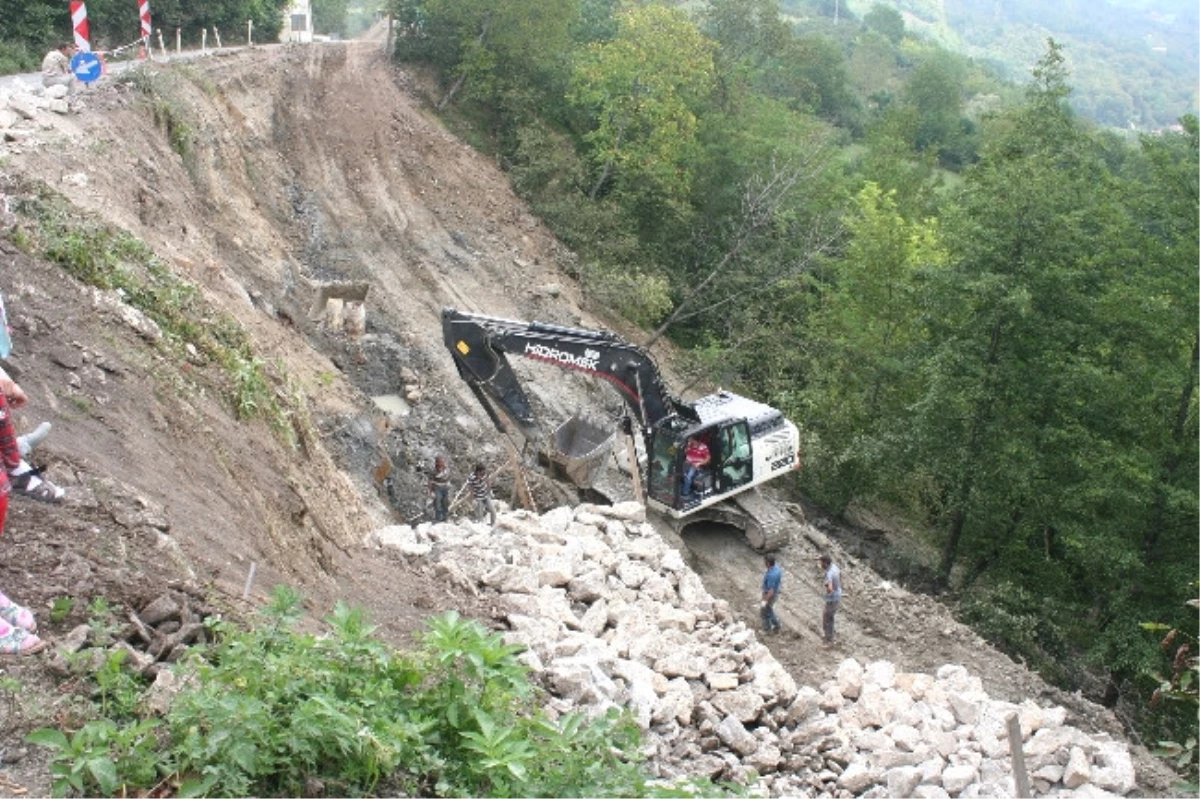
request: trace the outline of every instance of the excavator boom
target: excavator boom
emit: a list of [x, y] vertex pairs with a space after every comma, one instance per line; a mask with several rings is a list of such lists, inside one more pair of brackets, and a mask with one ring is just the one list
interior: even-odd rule
[[649, 429], [678, 414], [696, 420], [690, 407], [671, 396], [662, 382], [656, 365], [645, 351], [607, 331], [594, 331], [536, 322], [528, 322], [471, 314], [446, 307], [442, 313], [443, 341], [453, 356], [460, 375], [479, 394], [486, 395], [527, 431], [537, 427], [529, 401], [508, 360], [508, 355], [516, 355], [591, 375], [604, 380], [614, 387], [642, 428]]

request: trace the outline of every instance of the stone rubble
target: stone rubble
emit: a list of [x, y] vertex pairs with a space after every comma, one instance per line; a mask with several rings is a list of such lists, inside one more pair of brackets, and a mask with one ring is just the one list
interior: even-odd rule
[[71, 112], [67, 97], [68, 88], [64, 86], [43, 87], [16, 78], [12, 86], [0, 89], [0, 143], [25, 144], [35, 144], [39, 133], [54, 128], [54, 115], [63, 116]]
[[845, 660], [820, 685], [798, 685], [745, 624], [734, 619], [726, 602], [712, 598], [677, 549], [667, 546], [645, 519], [645, 509], [637, 503], [556, 508], [540, 517], [524, 511], [502, 512], [494, 529], [472, 521], [387, 527], [367, 534], [364, 546], [410, 559], [470, 593], [495, 592], [507, 610], [507, 642], [527, 647], [521, 657], [546, 690], [551, 714], [579, 710], [598, 715], [614, 705], [629, 709], [643, 731], [648, 758], [661, 778], [699, 777], [748, 783], [759, 777], [752, 792], [764, 796], [873, 797], [1010, 797], [1016, 794], [1006, 723], [1011, 714], [1019, 719], [1027, 773], [1034, 796], [1110, 797], [1128, 795], [1135, 787], [1135, 773], [1127, 744], [1104, 735], [1090, 736], [1066, 724], [1066, 709], [993, 700], [964, 665], [943, 665], [934, 675], [898, 672], [892, 663]]

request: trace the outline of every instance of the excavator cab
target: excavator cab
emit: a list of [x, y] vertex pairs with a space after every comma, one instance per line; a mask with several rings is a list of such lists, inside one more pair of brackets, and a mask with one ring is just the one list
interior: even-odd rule
[[[710, 502], [750, 482], [753, 478], [753, 462], [749, 429], [746, 421], [739, 419], [705, 427], [691, 427], [663, 426], [652, 431], [649, 452], [648, 494], [651, 499], [677, 511], [685, 511]], [[691, 492], [685, 495], [683, 476], [687, 468], [685, 453], [688, 440], [693, 437], [708, 447], [711, 459], [708, 464], [700, 469], [692, 481]]]

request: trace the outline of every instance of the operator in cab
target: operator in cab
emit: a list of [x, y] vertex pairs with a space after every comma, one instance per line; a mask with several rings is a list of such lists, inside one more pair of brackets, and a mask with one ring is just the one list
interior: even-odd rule
[[684, 455], [686, 463], [683, 478], [681, 496], [685, 498], [689, 497], [692, 493], [693, 482], [702, 469], [707, 468], [711, 461], [711, 454], [707, 445], [695, 436], [688, 436]]

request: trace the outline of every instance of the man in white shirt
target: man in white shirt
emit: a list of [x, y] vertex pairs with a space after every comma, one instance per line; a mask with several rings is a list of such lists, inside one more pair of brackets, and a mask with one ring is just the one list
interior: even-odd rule
[[59, 85], [64, 85], [68, 87], [70, 97], [74, 97], [77, 81], [70, 67], [70, 59], [74, 49], [72, 44], [64, 42], [55, 49], [48, 52], [43, 60], [41, 69], [43, 86], [48, 87]]

